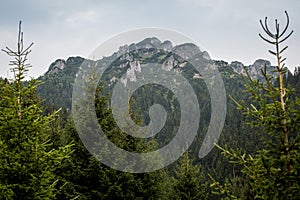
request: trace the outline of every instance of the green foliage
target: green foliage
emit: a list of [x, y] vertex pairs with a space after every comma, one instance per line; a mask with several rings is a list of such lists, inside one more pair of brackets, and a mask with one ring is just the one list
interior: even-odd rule
[[[153, 149], [162, 147], [169, 143], [177, 133], [180, 122], [180, 106], [175, 94], [167, 88], [153, 84], [151, 85], [145, 85], [137, 89], [132, 95], [131, 100], [134, 104], [132, 106], [132, 115], [138, 114], [136, 122], [145, 125], [149, 123], [149, 109], [153, 104], [157, 103], [163, 106], [167, 112], [167, 119], [163, 128], [155, 137], [156, 144], [153, 145]], [[229, 175], [232, 171], [233, 166], [225, 160], [219, 151], [214, 150], [202, 160], [197, 159], [200, 146], [207, 130], [210, 118], [210, 96], [203, 79], [192, 79], [195, 72], [193, 67], [188, 64], [180, 71], [193, 87], [198, 98], [201, 116], [198, 133], [193, 144], [190, 148], [190, 156], [195, 159], [195, 163], [201, 163], [203, 171], [210, 173], [215, 177], [222, 179]], [[62, 107], [62, 111], [66, 111], [62, 117], [64, 121], [70, 113], [72, 88], [76, 72], [82, 63], [83, 58], [76, 58], [70, 57], [65, 62], [65, 67], [61, 70], [55, 73], [51, 73], [56, 62], [52, 64], [47, 73], [38, 79], [46, 82], [38, 87], [38, 92], [45, 100], [45, 108], [44, 113], [49, 113], [49, 111]], [[244, 118], [241, 113], [235, 109], [235, 105], [231, 102], [227, 101], [227, 115], [225, 125], [219, 141], [221, 145], [227, 144], [233, 147], [237, 147], [249, 150], [252, 152], [262, 146], [262, 144], [256, 134], [259, 130], [243, 125]], [[247, 99], [249, 95], [243, 93], [243, 80], [227, 63], [223, 62], [213, 61], [219, 68], [222, 75], [227, 93], [239, 99]], [[110, 94], [115, 82], [111, 82], [113, 77], [119, 78], [127, 71], [129, 61], [124, 58], [113, 58], [116, 59], [112, 65], [108, 67], [107, 72], [104, 72], [102, 79], [103, 83], [103, 95]], [[143, 65], [147, 60], [152, 61], [165, 62], [171, 55], [177, 57], [171, 53], [167, 54], [160, 52], [152, 51], [133, 53], [129, 55], [134, 60], [139, 60], [143, 68], [148, 66]], [[121, 138], [111, 140], [119, 140], [120, 142], [114, 141], [116, 145], [123, 145], [124, 148], [138, 152], [143, 151], [141, 147], [137, 148], [126, 144], [131, 141], [136, 141], [139, 146], [143, 145], [143, 140], [138, 141], [133, 137], [119, 131], [115, 132]], [[113, 120], [112, 116], [107, 116], [100, 126], [111, 127], [115, 126], [109, 122]], [[113, 135], [113, 129], [110, 135]], [[105, 60], [110, 58], [102, 58]], [[104, 121], [108, 121], [105, 125]], [[179, 63], [183, 61], [178, 60]], [[109, 95], [107, 97], [109, 101]]]
[[[284, 60], [281, 55], [286, 47], [280, 50], [279, 45], [290, 36], [292, 32], [287, 36], [284, 36], [288, 26], [289, 20], [287, 13], [287, 24], [282, 33], [280, 33], [279, 26], [276, 19], [276, 33], [273, 34], [269, 31], [266, 17], [265, 25], [261, 24], [265, 31], [274, 41], [265, 38], [260, 35], [265, 41], [275, 45], [276, 51], [269, 51], [276, 56], [278, 63], [276, 70], [268, 74], [266, 67], [261, 71], [265, 81], [253, 79], [247, 72], [247, 76], [244, 80], [246, 89], [245, 91], [251, 95], [248, 104], [244, 100], [240, 103], [232, 97], [232, 99], [236, 104], [238, 109], [241, 110], [246, 117], [247, 123], [254, 127], [261, 127], [264, 133], [259, 136], [263, 138], [264, 144], [263, 148], [251, 154], [245, 153], [238, 149], [231, 149], [218, 147], [227, 158], [235, 165], [239, 165], [242, 167], [241, 171], [243, 175], [244, 183], [247, 187], [248, 191], [244, 189], [244, 193], [248, 192], [254, 199], [298, 199], [300, 195], [299, 173], [300, 167], [300, 155], [299, 157], [300, 147], [299, 141], [300, 121], [299, 98], [291, 99], [293, 90], [286, 88], [283, 78], [286, 72], [282, 64]], [[224, 195], [224, 199], [240, 199], [241, 197], [236, 195], [232, 187], [227, 181], [224, 186], [221, 185], [213, 179], [212, 187], [216, 189], [218, 194]], [[273, 80], [274, 74], [277, 79]], [[285, 38], [281, 39], [282, 35]]]
[[[74, 151], [70, 159], [64, 162], [57, 174], [59, 176], [63, 179], [62, 184], [65, 182], [67, 183], [58, 194], [59, 199], [71, 199], [75, 198], [82, 199], [163, 199], [168, 199], [169, 192], [171, 187], [166, 172], [162, 170], [150, 173], [142, 174], [135, 174], [118, 171], [104, 165], [96, 159], [96, 157], [88, 152], [82, 143], [71, 119], [69, 119], [65, 125], [61, 142], [69, 142], [73, 140], [75, 142]], [[106, 96], [100, 96], [103, 88], [98, 86], [95, 97], [95, 108], [99, 123], [108, 138], [121, 148], [126, 148], [133, 151], [139, 151], [151, 149], [154, 144], [152, 142], [148, 143], [137, 140], [133, 140], [120, 130], [117, 127], [113, 119], [112, 113], [108, 106], [108, 102]], [[93, 73], [89, 80], [93, 81]], [[110, 156], [114, 156], [113, 152], [110, 152]], [[92, 95], [92, 93], [87, 93]], [[88, 126], [83, 127], [88, 128]]]
[[[188, 64], [180, 70], [194, 88], [199, 102], [201, 117], [199, 132], [188, 153], [184, 154], [180, 160], [165, 169], [149, 173], [137, 174], [126, 173], [112, 169], [102, 164], [86, 150], [80, 139], [70, 116], [72, 89], [76, 72], [84, 60], [82, 57], [70, 58], [63, 62], [65, 66], [61, 69], [56, 69], [56, 64], [51, 65], [48, 72], [37, 80], [23, 81], [29, 66], [26, 62], [30, 47], [24, 50], [21, 44], [22, 33], [19, 42], [20, 51], [14, 52], [7, 48], [5, 52], [17, 58], [13, 61], [15, 78], [11, 81], [0, 79], [0, 124], [0, 181], [0, 199], [216, 199], [210, 193], [205, 174], [211, 174], [213, 193], [218, 194], [225, 199], [297, 199], [300, 190], [297, 180], [299, 176], [299, 107], [300, 69], [296, 70], [294, 75], [286, 73], [283, 68], [278, 67], [276, 72], [271, 71], [277, 68], [263, 69], [262, 74], [264, 78], [255, 79], [249, 76], [241, 78], [228, 63], [221, 61], [212, 61], [219, 67], [227, 93], [236, 98], [227, 104], [227, 116], [223, 132], [219, 141], [221, 151], [214, 149], [202, 160], [190, 158], [196, 158], [210, 119], [210, 101], [208, 91], [203, 80], [192, 78], [195, 72], [192, 66]], [[155, 85], [146, 85], [135, 91], [130, 100], [130, 116], [139, 126], [149, 123], [148, 108], [155, 103], [162, 104], [168, 113], [166, 125], [157, 136], [151, 140], [132, 137], [118, 128], [108, 104], [109, 96], [102, 96], [111, 93], [115, 82], [111, 82], [113, 77], [120, 78], [129, 67], [127, 59], [119, 57], [107, 70], [103, 76], [104, 87], [98, 87], [95, 97], [95, 109], [99, 123], [110, 140], [120, 148], [135, 152], [146, 152], [154, 150], [168, 143], [177, 132], [180, 121], [180, 105], [171, 90]], [[148, 62], [164, 63], [172, 53], [159, 52], [150, 49], [145, 52], [135, 52], [129, 55], [134, 60], [139, 60], [142, 66]], [[45, 100], [43, 110], [36, 92]], [[64, 112], [58, 115], [55, 110], [60, 107]], [[282, 73], [282, 82], [274, 77]], [[283, 113], [281, 97], [283, 97], [285, 108]], [[92, 72], [89, 81], [95, 82]], [[70, 156], [70, 143], [74, 143]], [[83, 124], [83, 128], [89, 128], [88, 124]], [[286, 133], [288, 133], [288, 143], [286, 143]], [[176, 61], [180, 63], [177, 57], [173, 55]], [[240, 99], [249, 99], [240, 103]], [[244, 83], [247, 91], [243, 92]], [[153, 158], [154, 163], [160, 158]], [[215, 180], [225, 180], [220, 183]], [[245, 121], [252, 126], [245, 125]], [[93, 91], [87, 94], [94, 95]], [[109, 153], [114, 157], [114, 152]]]
[[205, 183], [205, 178], [203, 172], [202, 174], [201, 169], [199, 165], [194, 165], [193, 166], [191, 158], [190, 160], [187, 151], [182, 157], [177, 167], [176, 173], [175, 176], [175, 192], [176, 196], [173, 198], [178, 199], [182, 199], [182, 200], [186, 199], [190, 200], [195, 199], [195, 200], [202, 199], [208, 199], [208, 189], [206, 181]]
[[54, 172], [65, 158], [67, 158], [70, 151], [70, 144], [53, 150], [51, 141], [49, 138], [49, 124], [57, 113], [47, 116], [42, 116], [42, 109], [40, 105], [40, 101], [35, 93], [36, 88], [39, 82], [35, 80], [30, 80], [25, 86], [23, 81], [30, 65], [27, 64], [27, 57], [30, 52], [30, 48], [32, 44], [25, 48], [23, 46], [23, 34], [21, 31], [21, 23], [20, 21], [18, 43], [18, 48], [16, 52], [8, 48], [4, 51], [14, 59], [11, 62], [14, 79], [10, 82], [5, 82], [1, 86], [0, 91], [2, 98], [0, 104], [0, 174], [0, 199], [53, 199], [56, 194], [56, 190], [55, 186], [58, 180]]

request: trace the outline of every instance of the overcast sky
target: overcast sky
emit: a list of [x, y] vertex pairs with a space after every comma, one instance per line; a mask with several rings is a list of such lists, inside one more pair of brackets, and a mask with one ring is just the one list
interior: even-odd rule
[[[37, 77], [45, 73], [52, 62], [59, 58], [66, 59], [71, 56], [79, 56], [86, 57], [103, 42], [123, 32], [146, 27], [155, 27], [177, 31], [191, 38], [203, 50], [208, 51], [212, 59], [223, 60], [229, 62], [237, 60], [247, 65], [251, 64], [258, 58], [268, 59], [275, 65], [275, 59], [267, 52], [270, 46], [259, 39], [258, 34], [261, 30], [258, 21], [268, 15], [271, 25], [276, 17], [281, 24], [285, 23], [284, 9], [290, 14], [290, 26], [295, 32], [287, 42], [289, 49], [285, 54], [289, 68], [293, 70], [295, 66], [300, 66], [300, 0], [294, 0], [193, 0], [106, 0], [18, 0], [1, 0], [0, 13], [0, 48], [10, 47], [15, 49], [18, 29], [18, 21], [22, 19], [25, 43], [35, 42], [28, 60], [33, 66], [30, 72], [31, 76]], [[0, 76], [7, 76], [9, 58], [1, 51], [0, 56]]]

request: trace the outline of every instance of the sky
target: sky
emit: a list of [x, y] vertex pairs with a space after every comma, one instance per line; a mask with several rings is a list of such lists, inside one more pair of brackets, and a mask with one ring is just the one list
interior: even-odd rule
[[[273, 30], [275, 17], [283, 27], [286, 19], [283, 11], [288, 10], [290, 18], [290, 30], [294, 30], [294, 34], [285, 43], [290, 47], [284, 54], [287, 58], [286, 64], [292, 72], [295, 66], [300, 66], [299, 50], [300, 46], [300, 0], [294, 0], [208, 0], [91, 0], [0, 0], [0, 49], [7, 47], [16, 48], [18, 29], [18, 22], [22, 19], [22, 29], [24, 33], [24, 40], [27, 45], [33, 42], [32, 53], [28, 56], [29, 63], [33, 66], [30, 70], [28, 76], [37, 77], [45, 73], [51, 63], [58, 59], [66, 59], [71, 56], [87, 57], [101, 44], [115, 36], [125, 32], [137, 29], [151, 27], [176, 31], [190, 38], [203, 50], [208, 51], [212, 59], [230, 62], [239, 61], [247, 65], [253, 64], [256, 59], [260, 58], [270, 60], [272, 64], [276, 64], [275, 57], [267, 52], [274, 47], [260, 40], [258, 33], [263, 33], [258, 21], [268, 16], [271, 31]], [[0, 77], [10, 77], [8, 63], [10, 59], [4, 52], [0, 52]]]

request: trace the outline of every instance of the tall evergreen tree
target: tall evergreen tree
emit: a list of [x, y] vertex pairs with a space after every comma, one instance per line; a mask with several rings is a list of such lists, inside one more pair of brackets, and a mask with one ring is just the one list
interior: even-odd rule
[[14, 76], [13, 80], [4, 84], [1, 88], [0, 117], [0, 184], [0, 199], [54, 199], [57, 191], [55, 187], [58, 180], [54, 172], [64, 159], [67, 158], [71, 150], [69, 145], [55, 149], [52, 148], [49, 131], [49, 125], [56, 113], [48, 116], [43, 116], [39, 98], [35, 93], [36, 87], [40, 83], [33, 79], [24, 84], [24, 79], [28, 70], [31, 66], [26, 62], [33, 42], [27, 47], [24, 46], [23, 39], [23, 34], [21, 31], [21, 21], [19, 27], [17, 50], [15, 51], [7, 47], [3, 51], [14, 59], [10, 62], [11, 70]]
[[[223, 148], [219, 147], [226, 156], [236, 165], [241, 165], [245, 183], [250, 190], [251, 196], [256, 199], [300, 199], [300, 185], [299, 181], [300, 163], [300, 137], [299, 133], [300, 129], [300, 99], [296, 98], [290, 101], [293, 91], [294, 90], [288, 89], [284, 81], [284, 76], [286, 72], [284, 65], [285, 58], [282, 57], [282, 53], [287, 49], [287, 46], [281, 49], [281, 45], [293, 32], [285, 35], [289, 24], [289, 18], [286, 11], [287, 23], [282, 32], [276, 19], [275, 22], [275, 33], [270, 32], [266, 17], [264, 23], [260, 21], [262, 28], [269, 38], [259, 35], [263, 40], [275, 46], [275, 51], [269, 50], [270, 53], [276, 57], [277, 64], [276, 71], [272, 72], [268, 75], [266, 67], [262, 71], [265, 81], [254, 80], [248, 73], [245, 82], [246, 91], [251, 94], [251, 102], [247, 102], [243, 101], [240, 103], [233, 99], [239, 109], [244, 113], [248, 120], [247, 123], [255, 127], [261, 127], [264, 131], [263, 135], [265, 146], [263, 149], [257, 151], [253, 154], [244, 153], [238, 150]], [[223, 186], [215, 181], [212, 185], [222, 194], [226, 194], [224, 198], [239, 199], [242, 198], [232, 192], [228, 183]], [[275, 81], [272, 77], [276, 77]]]
[[[155, 172], [142, 174], [135, 174], [118, 171], [106, 166], [96, 159], [85, 147], [81, 141], [79, 135], [74, 127], [73, 120], [69, 120], [64, 129], [63, 134], [66, 142], [75, 141], [74, 152], [71, 157], [61, 167], [58, 174], [67, 184], [58, 196], [62, 199], [72, 199], [72, 198], [87, 199], [168, 199], [170, 183], [169, 185], [167, 174], [163, 170]], [[95, 95], [90, 87], [93, 84], [87, 84], [87, 87], [89, 98], [95, 98], [95, 105], [93, 108], [96, 112], [98, 121], [108, 138], [115, 144], [122, 148], [137, 151], [147, 150], [153, 148], [154, 144], [140, 141], [142, 140], [134, 140], [118, 128], [113, 118], [112, 112], [108, 105], [108, 101], [106, 96], [101, 96], [103, 87], [98, 86]], [[95, 83], [95, 73], [89, 73], [87, 80], [91, 83]], [[81, 121], [82, 125], [85, 129], [89, 128], [86, 121]], [[110, 156], [114, 156], [114, 152], [109, 152]], [[92, 64], [91, 70], [93, 70], [96, 66]], [[136, 118], [132, 112], [132, 118]], [[94, 145], [97, 147], [98, 143]]]
[[176, 171], [175, 180], [175, 196], [174, 198], [185, 200], [191, 200], [196, 199], [194, 200], [203, 199], [208, 199], [208, 190], [207, 184], [205, 180], [204, 174], [201, 171], [201, 169], [199, 165], [194, 165], [193, 166], [192, 161], [189, 157], [188, 152], [186, 152], [182, 157], [179, 163]]

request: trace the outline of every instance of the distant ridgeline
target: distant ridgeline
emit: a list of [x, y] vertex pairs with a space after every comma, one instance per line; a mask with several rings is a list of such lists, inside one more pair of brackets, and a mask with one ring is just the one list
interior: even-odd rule
[[[102, 58], [114, 61], [107, 68], [101, 79], [103, 83], [104, 90], [104, 94], [111, 94], [113, 88], [118, 79], [122, 84], [126, 84], [131, 81], [136, 81], [137, 75], [147, 63], [158, 63], [163, 70], [169, 71], [173, 70], [178, 73], [182, 73], [192, 86], [196, 93], [199, 103], [201, 119], [199, 125], [199, 133], [192, 146], [197, 153], [209, 123], [211, 107], [210, 98], [208, 90], [203, 79], [208, 78], [201, 75], [185, 58], [196, 55], [201, 61], [206, 62], [209, 60], [213, 63], [212, 67], [217, 67], [221, 74], [223, 79], [227, 95], [231, 95], [237, 99], [249, 99], [243, 92], [244, 88], [243, 80], [240, 74], [245, 75], [244, 67], [254, 79], [262, 79], [261, 70], [266, 66], [268, 71], [272, 71], [274, 68], [269, 61], [261, 59], [256, 60], [252, 65], [246, 67], [243, 63], [236, 61], [229, 63], [222, 61], [217, 61], [211, 60], [207, 52], [199, 49], [195, 44], [189, 43], [181, 44], [174, 47], [170, 41], [162, 42], [156, 38], [147, 38], [136, 44], [121, 46], [118, 51], [114, 53], [109, 57]], [[66, 60], [59, 59], [52, 63], [45, 75], [38, 78], [45, 83], [38, 87], [38, 92], [45, 101], [44, 103], [46, 110], [50, 111], [54, 109], [62, 108], [68, 116], [70, 112], [72, 99], [72, 87], [77, 71], [85, 59], [80, 57], [71, 57]], [[133, 94], [133, 110], [139, 109], [144, 125], [149, 122], [148, 110], [155, 103], [162, 104], [168, 113], [166, 123], [164, 127], [157, 136], [159, 139], [159, 145], [162, 146], [169, 142], [176, 133], [180, 122], [180, 105], [174, 94], [169, 89], [155, 85], [145, 85], [136, 90]], [[219, 142], [224, 143], [230, 141], [233, 147], [238, 147], [249, 148], [255, 150], [256, 146], [256, 138], [250, 128], [242, 123], [244, 118], [240, 112], [236, 110], [235, 106], [229, 98], [227, 98], [227, 114], [224, 128]], [[294, 74], [288, 72], [286, 78], [288, 84], [297, 89], [296, 94], [300, 97], [300, 67], [296, 69]], [[213, 167], [218, 164], [212, 160], [216, 159], [216, 151], [212, 151], [205, 159], [210, 159], [209, 165], [204, 161], [203, 166], [207, 168]], [[219, 159], [225, 159], [220, 156]]]
[[[190, 76], [191, 79], [199, 79], [204, 78], [196, 71], [191, 69], [190, 65], [183, 58], [197, 54], [198, 57], [204, 60], [209, 60], [210, 58], [209, 54], [205, 51], [201, 51], [196, 45], [189, 43], [181, 44], [173, 47], [172, 43], [169, 41], [162, 42], [158, 39], [154, 37], [152, 38], [147, 38], [136, 44], [125, 45], [120, 47], [118, 51], [114, 53], [108, 58], [114, 60], [112, 64], [107, 69], [109, 72], [104, 79], [110, 78], [107, 84], [111, 86], [116, 82], [119, 75], [115, 75], [120, 71], [122, 75], [126, 73], [126, 78], [121, 80], [124, 84], [128, 81], [136, 81], [136, 74], [145, 63], [152, 62], [159, 63], [164, 70], [173, 70]], [[80, 66], [85, 59], [80, 57], [70, 57], [66, 60], [62, 59], [58, 59], [50, 65], [48, 71], [43, 75], [38, 78], [45, 83], [38, 88], [39, 95], [45, 99], [45, 103], [57, 107], [61, 107], [69, 111], [71, 107], [71, 103], [72, 85], [74, 81], [74, 78]], [[218, 68], [222, 75], [225, 83], [230, 79], [237, 79], [229, 81], [236, 81], [240, 80], [240, 74], [246, 75], [244, 68], [248, 69], [249, 74], [254, 78], [261, 78], [261, 71], [266, 65], [268, 73], [274, 69], [269, 60], [258, 59], [251, 66], [244, 66], [243, 63], [236, 61], [231, 62], [230, 64], [224, 61], [213, 61]], [[289, 79], [293, 79], [299, 75], [300, 68], [296, 68], [293, 76], [292, 73], [288, 72]], [[226, 93], [231, 94], [233, 90], [239, 90], [241, 85], [237, 84], [232, 88], [226, 88]], [[110, 72], [113, 68], [114, 72]]]

